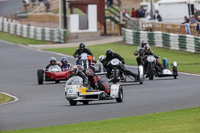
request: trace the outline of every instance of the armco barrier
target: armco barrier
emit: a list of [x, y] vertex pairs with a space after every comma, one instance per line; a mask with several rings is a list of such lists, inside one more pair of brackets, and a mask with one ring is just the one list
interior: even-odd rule
[[29, 38], [32, 38], [38, 40], [45, 40], [49, 41], [65, 43], [66, 31], [61, 29], [51, 28], [42, 28], [31, 26], [19, 24], [14, 21], [12, 22], [9, 20], [8, 20], [5, 18], [0, 17], [0, 31], [6, 32], [12, 34]]
[[177, 50], [184, 50], [186, 51], [200, 53], [200, 37], [189, 35], [175, 34], [162, 32], [160, 31], [156, 31], [152, 32], [148, 31], [138, 31], [122, 28], [123, 39], [126, 43], [131, 44], [139, 45], [142, 40], [144, 40], [150, 44], [152, 47], [152, 45], [158, 47], [164, 47]]

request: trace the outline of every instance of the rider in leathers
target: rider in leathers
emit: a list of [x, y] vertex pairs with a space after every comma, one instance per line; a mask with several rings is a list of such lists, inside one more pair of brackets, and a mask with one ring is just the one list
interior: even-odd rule
[[83, 53], [87, 53], [89, 55], [93, 56], [92, 52], [87, 48], [85, 48], [85, 44], [84, 43], [80, 43], [79, 47], [75, 52], [73, 55], [74, 58], [78, 58], [77, 62], [76, 60], [76, 65], [77, 65], [81, 64], [79, 63], [80, 59], [80, 57], [79, 56]]
[[119, 65], [119, 69], [121, 70], [128, 75], [130, 75], [135, 78], [135, 81], [137, 81], [138, 77], [138, 75], [133, 73], [133, 72], [130, 71], [125, 68], [124, 63], [125, 65], [125, 61], [119, 54], [115, 53], [112, 53], [114, 52], [110, 49], [109, 48], [106, 52], [106, 57], [103, 61], [102, 59], [102, 62], [104, 66], [107, 70], [107, 78], [110, 79], [110, 77], [112, 69], [112, 65], [108, 65], [109, 61], [110, 61], [115, 58], [119, 59], [122, 63], [123, 64]]
[[110, 88], [102, 78], [101, 80], [101, 77], [96, 74], [91, 70], [93, 69], [87, 69], [86, 72], [86, 74], [88, 78], [89, 84], [90, 84], [92, 88], [97, 89], [104, 91], [109, 95], [110, 93]]
[[145, 41], [142, 41], [140, 45], [134, 53], [135, 56], [139, 56], [136, 58], [138, 66], [141, 65], [142, 65], [141, 57], [143, 56], [144, 48], [147, 44], [148, 45]]
[[[163, 63], [162, 65], [159, 61], [159, 56], [155, 55], [153, 51], [151, 49], [149, 45], [146, 45], [144, 48], [143, 53], [144, 51], [143, 56], [148, 55], [146, 56], [151, 55], [153, 55], [156, 59], [156, 63], [159, 67], [159, 71], [162, 71], [163, 69]], [[146, 73], [146, 68], [147, 66], [146, 61], [143, 62], [145, 62], [144, 65], [144, 69]], [[144, 60], [146, 59], [142, 59]]]

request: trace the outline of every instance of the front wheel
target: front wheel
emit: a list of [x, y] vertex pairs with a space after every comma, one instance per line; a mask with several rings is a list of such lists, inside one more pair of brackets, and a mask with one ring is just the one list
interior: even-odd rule
[[119, 88], [118, 96], [120, 97], [116, 98], [116, 100], [118, 103], [123, 101], [123, 90], [121, 86]]
[[154, 76], [154, 69], [152, 64], [149, 64], [149, 80], [153, 80]]
[[39, 69], [37, 72], [38, 82], [39, 86], [41, 84], [43, 84], [44, 76], [44, 70], [43, 69]]
[[69, 100], [70, 105], [72, 106], [77, 105], [77, 101], [71, 100]]
[[140, 84], [143, 84], [144, 78], [144, 70], [142, 65], [140, 65], [138, 69], [138, 77]]
[[88, 105], [89, 103], [89, 101], [83, 101], [84, 106], [85, 105]]
[[118, 69], [114, 68], [113, 73], [113, 83], [117, 83], [117, 70]]

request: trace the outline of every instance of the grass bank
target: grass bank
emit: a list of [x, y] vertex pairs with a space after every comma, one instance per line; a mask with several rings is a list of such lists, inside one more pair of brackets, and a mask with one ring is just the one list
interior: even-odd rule
[[1, 93], [0, 94], [0, 104], [6, 103], [14, 100], [13, 98]]
[[153, 114], [137, 116], [122, 118], [113, 119], [100, 121], [88, 122], [73, 124], [57, 126], [45, 127], [42, 128], [28, 129], [23, 130], [7, 131], [1, 133], [45, 133], [98, 133], [150, 133], [199, 133], [200, 131], [200, 107], [189, 109], [188, 109], [173, 111], [161, 113], [157, 113]]
[[14, 43], [27, 45], [30, 44], [34, 45], [43, 44], [53, 44], [53, 42], [51, 42], [43, 40], [39, 40], [33, 39], [22, 37], [15, 35], [2, 32], [0, 32], [0, 40], [2, 40], [12, 42]]
[[[178, 65], [178, 71], [192, 73], [200, 74], [200, 54], [197, 54], [184, 51], [180, 51], [168, 49], [163, 48], [151, 47], [155, 54], [160, 56], [160, 60], [162, 63], [161, 59], [165, 56], [168, 60], [169, 64], [171, 64], [174, 62], [172, 61], [177, 61]], [[111, 43], [107, 44], [97, 45], [87, 47], [92, 51], [97, 60], [100, 55], [105, 55], [106, 50], [110, 48], [114, 50], [114, 52], [119, 53], [125, 60], [127, 65], [137, 65], [136, 60], [136, 56], [133, 55], [134, 52], [137, 48], [137, 46], [123, 44], [121, 43]], [[73, 55], [76, 49], [76, 47], [71, 47], [69, 48], [63, 48], [49, 49], [45, 49], [45, 51], [51, 51], [65, 54], [69, 55]]]

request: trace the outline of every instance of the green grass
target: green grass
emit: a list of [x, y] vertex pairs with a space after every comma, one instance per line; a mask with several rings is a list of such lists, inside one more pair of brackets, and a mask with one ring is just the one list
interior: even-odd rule
[[13, 98], [1, 93], [0, 94], [0, 104], [12, 101], [13, 99]]
[[19, 44], [23, 44], [26, 45], [30, 44], [34, 45], [41, 44], [54, 44], [51, 42], [43, 40], [39, 40], [27, 38], [14, 35], [2, 32], [0, 32], [0, 39], [3, 40]]
[[174, 111], [145, 115], [129, 117], [113, 119], [100, 121], [86, 122], [82, 123], [72, 124], [57, 126], [45, 127], [41, 128], [29, 129], [1, 132], [4, 133], [199, 133], [200, 131], [200, 107], [196, 108], [188, 109]]
[[[166, 57], [168, 60], [169, 64], [171, 64], [174, 62], [172, 61], [177, 61], [178, 65], [178, 71], [192, 73], [200, 74], [200, 54], [197, 54], [184, 51], [180, 51], [168, 49], [163, 48], [151, 47], [155, 54], [160, 56], [160, 61], [162, 62], [161, 58]], [[99, 56], [103, 54], [105, 55], [106, 50], [110, 48], [114, 50], [114, 52], [119, 53], [125, 60], [127, 65], [137, 65], [136, 60], [136, 56], [133, 55], [134, 52], [137, 48], [137, 46], [123, 44], [121, 43], [109, 43], [111, 44], [106, 44], [91, 46], [88, 47], [92, 52], [96, 58], [97, 60]], [[76, 49], [76, 47], [71, 47], [69, 48], [65, 48], [47, 49], [44, 50], [48, 51], [52, 51], [69, 55], [73, 55], [73, 54]], [[172, 67], [172, 65], [170, 65], [170, 70]]]

